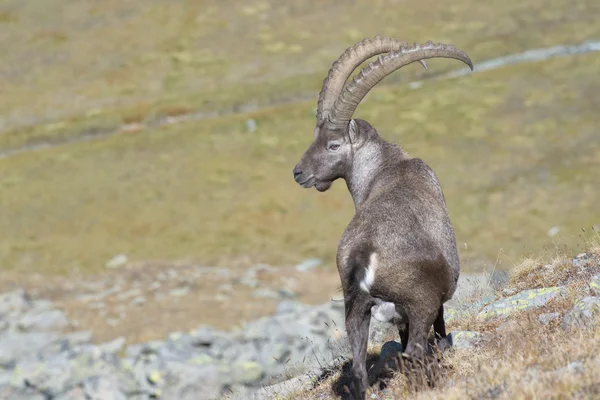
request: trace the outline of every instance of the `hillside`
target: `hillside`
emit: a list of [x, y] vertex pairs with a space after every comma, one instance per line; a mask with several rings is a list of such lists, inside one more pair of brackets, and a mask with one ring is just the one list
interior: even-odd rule
[[[124, 336], [101, 340], [52, 302], [21, 290], [0, 294], [0, 399], [82, 400], [91, 398], [110, 399], [316, 399], [347, 398], [348, 373], [351, 361], [345, 329], [343, 304], [339, 299], [312, 306], [289, 299], [282, 300], [270, 315], [245, 323], [233, 330], [223, 331], [202, 324], [188, 331], [176, 329], [159, 339], [129, 344]], [[459, 281], [460, 293], [445, 307], [446, 323], [454, 346], [437, 355], [441, 363], [429, 364], [435, 388], [427, 388], [420, 373], [412, 375], [395, 372], [394, 355], [402, 349], [394, 326], [371, 319], [369, 358], [372, 399], [432, 399], [597, 398], [599, 394], [600, 306], [600, 243], [595, 243], [588, 251], [573, 257], [564, 254], [552, 259], [525, 259], [504, 284], [490, 285], [492, 276], [479, 285], [467, 279]]]
[[[431, 40], [452, 43], [468, 52], [475, 64], [475, 73], [454, 79], [423, 80], [421, 87], [408, 87], [406, 83], [459, 68], [451, 60], [433, 60], [429, 72], [411, 65], [386, 79], [359, 108], [356, 116], [370, 120], [386, 139], [402, 144], [408, 152], [427, 161], [440, 176], [457, 233], [464, 269], [480, 271], [485, 264], [490, 269], [499, 255], [504, 269], [520, 256], [554, 248], [554, 241], [578, 251], [600, 217], [594, 203], [600, 194], [593, 171], [598, 168], [600, 145], [597, 139], [600, 53], [577, 54], [478, 72], [477, 67], [486, 60], [530, 50], [600, 39], [597, 1], [506, 1], [490, 7], [474, 0], [461, 0], [442, 8], [423, 1], [329, 2], [286, 3], [263, 1], [240, 5], [231, 1], [131, 2], [74, 3], [61, 0], [28, 3], [10, 0], [0, 6], [2, 36], [0, 152], [24, 151], [0, 159], [0, 262], [17, 279], [27, 279], [30, 273], [59, 274], [97, 273], [116, 254], [126, 253], [131, 260], [192, 261], [206, 265], [233, 266], [296, 264], [306, 257], [321, 257], [331, 268], [336, 243], [352, 212], [352, 203], [341, 182], [324, 196], [299, 189], [290, 172], [312, 137], [316, 97], [321, 83], [335, 57], [357, 40], [380, 33], [420, 42]], [[192, 112], [196, 117], [162, 125], [157, 122]], [[29, 149], [57, 144], [73, 139], [87, 140], [34, 151]]]
[[[503, 289], [495, 291], [484, 287], [470, 299], [463, 299], [457, 307], [447, 307], [447, 324], [455, 346], [444, 351], [441, 362], [430, 366], [434, 387], [427, 386], [421, 370], [413, 375], [395, 372], [394, 352], [403, 350], [393, 333], [374, 345], [372, 331], [370, 380], [373, 384], [369, 399], [514, 399], [518, 398], [571, 399], [591, 399], [600, 397], [599, 355], [600, 343], [600, 249], [597, 245], [589, 252], [580, 254], [573, 258], [559, 257], [552, 260], [528, 259], [518, 266]], [[310, 374], [263, 389], [257, 398], [296, 399], [323, 399], [346, 398], [350, 376], [350, 360], [314, 371]], [[381, 368], [385, 362], [392, 367], [387, 373]]]

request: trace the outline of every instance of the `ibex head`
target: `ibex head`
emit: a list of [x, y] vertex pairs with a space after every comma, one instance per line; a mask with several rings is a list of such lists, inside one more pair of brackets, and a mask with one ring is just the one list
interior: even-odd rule
[[[315, 186], [318, 191], [326, 191], [337, 178], [346, 178], [352, 169], [356, 156], [362, 151], [367, 151], [368, 146], [379, 134], [365, 121], [351, 119], [355, 109], [368, 92], [385, 77], [401, 67], [418, 61], [427, 69], [424, 59], [440, 57], [457, 59], [465, 63], [472, 69], [472, 62], [466, 54], [450, 45], [435, 44], [430, 41], [422, 45], [417, 44], [410, 46], [406, 42], [387, 37], [377, 36], [373, 39], [367, 38], [347, 49], [332, 66], [319, 94], [317, 118], [313, 141], [293, 170], [294, 178], [304, 189]], [[374, 55], [379, 55], [376, 61], [371, 63], [360, 72], [353, 80], [346, 84], [347, 79], [357, 66]]]

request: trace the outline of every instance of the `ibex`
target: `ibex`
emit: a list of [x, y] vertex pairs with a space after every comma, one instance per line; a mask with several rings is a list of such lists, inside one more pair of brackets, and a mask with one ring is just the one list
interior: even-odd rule
[[[446, 336], [443, 304], [454, 295], [459, 275], [459, 259], [454, 231], [447, 211], [445, 198], [436, 174], [423, 160], [412, 157], [399, 146], [385, 141], [367, 121], [351, 118], [359, 103], [376, 84], [395, 70], [417, 61], [427, 69], [424, 59], [440, 57], [460, 60], [473, 69], [469, 56], [451, 45], [428, 43], [412, 45], [392, 38], [377, 36], [373, 39], [367, 38], [347, 49], [332, 66], [319, 94], [316, 125], [312, 142], [293, 171], [295, 181], [305, 188], [315, 187], [320, 192], [327, 191], [337, 178], [345, 180], [355, 206], [355, 214], [343, 234], [339, 243], [336, 260], [344, 297], [346, 329], [353, 354], [352, 372], [354, 397], [364, 399], [368, 384], [366, 358], [371, 314], [377, 319], [392, 320], [397, 324], [405, 353], [411, 358], [422, 358], [427, 350], [427, 340], [432, 324], [436, 335], [442, 338]], [[346, 84], [347, 78], [362, 63], [376, 54], [380, 56]]]

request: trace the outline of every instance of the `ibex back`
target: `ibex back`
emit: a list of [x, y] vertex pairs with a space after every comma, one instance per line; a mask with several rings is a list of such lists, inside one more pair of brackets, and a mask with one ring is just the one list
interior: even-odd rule
[[[427, 340], [432, 324], [439, 339], [446, 336], [442, 305], [454, 295], [459, 274], [459, 260], [454, 231], [448, 215], [444, 196], [436, 174], [420, 159], [412, 157], [397, 145], [386, 142], [367, 121], [351, 118], [357, 106], [372, 87], [393, 71], [414, 62], [419, 62], [426, 68], [425, 59], [439, 57], [459, 59], [473, 69], [471, 59], [463, 52], [450, 45], [428, 43], [412, 46], [393, 38], [376, 36], [362, 41], [347, 49], [333, 65], [324, 81], [319, 97], [314, 140], [294, 169], [294, 179], [304, 188], [314, 187], [320, 192], [326, 191], [337, 178], [345, 179], [355, 205], [355, 214], [342, 236], [337, 253], [337, 265], [344, 295], [346, 328], [353, 353], [353, 391], [355, 398], [363, 399], [368, 385], [366, 356], [371, 315], [380, 320], [397, 323], [405, 351], [411, 358], [421, 358], [427, 350]], [[374, 55], [381, 55], [347, 84], [346, 80], [358, 65]]]

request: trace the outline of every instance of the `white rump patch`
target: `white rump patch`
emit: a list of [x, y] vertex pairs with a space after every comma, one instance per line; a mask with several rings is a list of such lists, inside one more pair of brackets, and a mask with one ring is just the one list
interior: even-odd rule
[[375, 276], [375, 271], [378, 265], [377, 254], [373, 252], [370, 257], [369, 265], [364, 269], [366, 269], [364, 278], [360, 283], [360, 288], [365, 292], [369, 293], [372, 286], [374, 282]]

